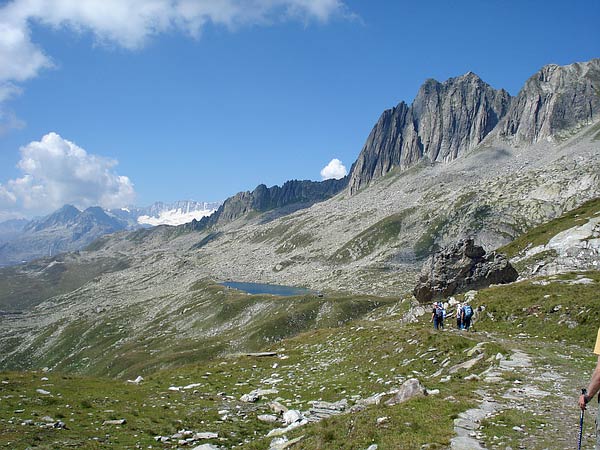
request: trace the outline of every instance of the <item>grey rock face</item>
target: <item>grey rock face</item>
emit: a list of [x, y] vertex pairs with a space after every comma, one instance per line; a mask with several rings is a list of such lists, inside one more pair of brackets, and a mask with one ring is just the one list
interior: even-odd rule
[[527, 275], [550, 275], [572, 271], [597, 270], [600, 266], [600, 217], [590, 217], [588, 221], [580, 225], [561, 232], [556, 235], [546, 244], [527, 249], [522, 255], [514, 258], [513, 262], [526, 261], [536, 257], [536, 262]]
[[475, 245], [473, 239], [465, 239], [434, 254], [424, 264], [413, 293], [419, 302], [426, 302], [438, 297], [446, 297], [456, 293], [470, 289], [479, 289], [494, 284], [500, 284], [515, 281], [518, 277], [518, 273], [503, 255], [492, 252], [486, 256], [482, 247]]
[[493, 133], [499, 137], [520, 144], [531, 144], [547, 138], [555, 138], [557, 133], [584, 125], [591, 124], [595, 118], [600, 117], [600, 59], [594, 59], [588, 62], [571, 64], [566, 66], [548, 65], [528, 79], [524, 86], [512, 103], [509, 111]]
[[510, 104], [510, 95], [504, 90], [497, 91], [483, 81], [476, 75], [470, 72], [462, 76], [450, 79], [443, 83], [430, 79], [426, 81], [420, 89], [413, 103], [410, 107], [403, 102], [396, 107], [384, 112], [370, 134], [351, 172], [348, 191], [352, 194], [373, 179], [385, 174], [395, 167], [406, 169], [425, 159], [445, 162], [450, 161], [480, 143], [506, 113]]
[[354, 194], [362, 187], [395, 168], [408, 169], [423, 160], [435, 162], [450, 162], [483, 142], [492, 144], [496, 139], [522, 145], [529, 145], [545, 139], [556, 140], [560, 135], [578, 127], [590, 124], [600, 116], [600, 59], [594, 59], [588, 62], [564, 66], [550, 65], [546, 66], [528, 80], [516, 98], [512, 98], [505, 90], [495, 90], [471, 72], [443, 83], [432, 80], [425, 81], [410, 108], [404, 101], [396, 107], [384, 112], [371, 132], [357, 160], [351, 170], [349, 182], [349, 194]]

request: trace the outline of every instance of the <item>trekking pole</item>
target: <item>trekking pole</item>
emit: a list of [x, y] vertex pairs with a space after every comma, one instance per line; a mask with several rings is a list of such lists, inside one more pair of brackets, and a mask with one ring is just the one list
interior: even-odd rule
[[[581, 450], [582, 436], [583, 428], [583, 424], [584, 414], [585, 410], [582, 409], [580, 415], [580, 425], [578, 441], [578, 450]], [[581, 392], [583, 396], [587, 394], [587, 390], [584, 387]]]

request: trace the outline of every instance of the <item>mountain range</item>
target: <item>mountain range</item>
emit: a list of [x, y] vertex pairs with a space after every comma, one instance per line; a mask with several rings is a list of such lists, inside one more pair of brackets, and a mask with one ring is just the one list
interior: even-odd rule
[[71, 205], [67, 205], [44, 217], [31, 220], [11, 220], [0, 224], [0, 267], [22, 263], [41, 257], [51, 257], [60, 253], [80, 250], [102, 236], [120, 231], [138, 229], [144, 227], [163, 225], [178, 225], [210, 215], [220, 206], [219, 202], [178, 201], [170, 204], [157, 202], [148, 207], [134, 207], [108, 210], [98, 207], [91, 207], [82, 211]]

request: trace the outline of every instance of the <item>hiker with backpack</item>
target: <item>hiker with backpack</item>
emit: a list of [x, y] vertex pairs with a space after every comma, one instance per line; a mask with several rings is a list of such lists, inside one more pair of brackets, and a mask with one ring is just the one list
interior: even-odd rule
[[[582, 412], [580, 424], [580, 428], [582, 428], [583, 422], [583, 412], [585, 411], [587, 403], [600, 391], [600, 329], [599, 329], [595, 347], [593, 353], [599, 356], [596, 367], [592, 375], [589, 383], [587, 389], [583, 390], [579, 398], [579, 406]], [[600, 404], [599, 402], [598, 415], [596, 418], [596, 444], [595, 449], [600, 450]], [[581, 436], [581, 429], [580, 434]]]
[[456, 319], [457, 329], [462, 329], [462, 306], [459, 302], [456, 306]]
[[471, 320], [473, 316], [473, 310], [469, 303], [467, 301], [462, 308], [462, 328], [468, 331], [470, 327], [471, 323]]
[[439, 329], [443, 329], [443, 324], [445, 312], [441, 303], [442, 302], [433, 302], [433, 308], [431, 320], [434, 325], [434, 329], [438, 330]]

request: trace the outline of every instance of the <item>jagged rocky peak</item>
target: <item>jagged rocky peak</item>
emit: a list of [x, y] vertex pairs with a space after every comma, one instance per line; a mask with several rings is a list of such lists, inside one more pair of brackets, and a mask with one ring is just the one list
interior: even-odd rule
[[421, 87], [411, 107], [402, 102], [396, 107], [384, 112], [371, 132], [357, 160], [350, 171], [349, 194], [354, 194], [362, 187], [395, 168], [406, 169], [425, 159], [436, 162], [450, 162], [485, 141], [493, 144], [495, 140], [512, 144], [529, 145], [542, 140], [552, 140], [579, 127], [591, 124], [600, 119], [600, 58], [565, 66], [547, 65], [529, 79], [516, 97], [512, 98], [504, 89], [496, 90], [471, 72], [441, 83], [432, 79], [427, 80]]
[[562, 66], [552, 64], [546, 66], [529, 78], [513, 102], [509, 111], [493, 135], [518, 144], [531, 144], [546, 139], [552, 140], [559, 132], [591, 124], [600, 117], [600, 59], [594, 59], [589, 61]]
[[474, 73], [470, 72], [462, 76], [450, 79], [443, 83], [430, 80], [422, 86], [412, 106], [417, 127], [417, 132], [423, 148], [423, 155], [432, 161], [449, 161], [454, 159], [460, 154], [479, 144], [488, 133], [492, 130], [507, 111], [510, 103], [510, 96], [505, 90], [496, 90], [486, 83]]
[[384, 112], [371, 132], [351, 172], [348, 191], [353, 194], [372, 180], [385, 174], [396, 167], [406, 169], [425, 159], [432, 161], [450, 161], [479, 144], [494, 128], [509, 109], [511, 97], [505, 90], [497, 90], [493, 88], [471, 71], [461, 76], [449, 79], [442, 83], [429, 78], [421, 87], [411, 107], [402, 102], [394, 108]]

